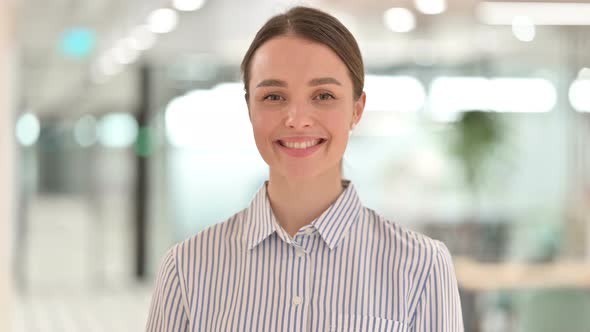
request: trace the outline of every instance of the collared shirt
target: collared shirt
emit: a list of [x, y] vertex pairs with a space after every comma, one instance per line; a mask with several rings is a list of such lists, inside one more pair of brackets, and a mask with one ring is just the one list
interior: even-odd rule
[[193, 237], [172, 247], [165, 256], [159, 269], [147, 324], [147, 332], [195, 331], [395, 331], [410, 331], [447, 332], [464, 331], [458, 289], [450, 254], [444, 244], [391, 222], [362, 204], [352, 184], [344, 179], [344, 190], [333, 204], [311, 223], [302, 227], [293, 238], [277, 222], [268, 201], [266, 183], [262, 186], [249, 206], [223, 222], [205, 229]]

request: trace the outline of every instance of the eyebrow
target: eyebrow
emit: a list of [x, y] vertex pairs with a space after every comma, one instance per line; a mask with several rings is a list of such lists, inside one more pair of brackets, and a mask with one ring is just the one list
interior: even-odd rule
[[342, 85], [339, 81], [334, 78], [330, 77], [324, 77], [320, 78], [312, 79], [308, 84], [311, 86], [316, 86], [320, 85], [329, 84]]
[[274, 79], [266, 79], [268, 80], [264, 80], [257, 84], [256, 88], [263, 87], [287, 87], [287, 83], [285, 81]]
[[[334, 78], [330, 77], [323, 77], [321, 78], [316, 78], [309, 81], [308, 84], [310, 86], [315, 86], [327, 84], [333, 84], [341, 86], [342, 85], [339, 81]], [[255, 88], [264, 87], [286, 87], [288, 86], [286, 82], [282, 80], [274, 79], [266, 79], [257, 84]]]

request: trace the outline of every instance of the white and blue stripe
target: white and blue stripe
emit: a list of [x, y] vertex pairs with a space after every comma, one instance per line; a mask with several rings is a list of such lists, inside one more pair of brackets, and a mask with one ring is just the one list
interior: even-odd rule
[[195, 331], [442, 331], [450, 332], [464, 331], [458, 289], [450, 254], [444, 244], [390, 222], [361, 204], [353, 185], [343, 180], [345, 189], [336, 201], [319, 217], [291, 238], [276, 221], [267, 197], [266, 184], [262, 186], [250, 205], [224, 222], [210, 227], [170, 249], [164, 258], [158, 274], [147, 325], [148, 332]]

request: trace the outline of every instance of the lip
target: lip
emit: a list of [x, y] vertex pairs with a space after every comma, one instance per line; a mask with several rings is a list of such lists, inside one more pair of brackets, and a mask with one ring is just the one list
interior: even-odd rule
[[[308, 148], [302, 149], [295, 149], [286, 147], [280, 144], [279, 140], [275, 141], [275, 143], [279, 150], [293, 157], [303, 158], [311, 155], [320, 149], [326, 144], [327, 140], [322, 138], [322, 141], [318, 144], [314, 146]], [[280, 139], [281, 141], [294, 142], [298, 142], [307, 141], [315, 139], [319, 139], [320, 138], [302, 137], [304, 138], [299, 137], [295, 138], [293, 137], [291, 138]]]
[[276, 141], [291, 142], [293, 143], [298, 142], [303, 142], [320, 139], [327, 140], [325, 137], [317, 136], [294, 136], [290, 137], [285, 137], [277, 139]]

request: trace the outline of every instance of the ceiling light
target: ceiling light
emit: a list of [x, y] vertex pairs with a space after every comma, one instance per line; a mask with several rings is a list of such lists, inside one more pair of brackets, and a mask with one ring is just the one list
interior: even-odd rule
[[473, 110], [487, 110], [489, 106], [487, 92], [489, 88], [488, 80], [482, 77], [437, 77], [431, 82], [429, 100], [429, 110], [435, 115], [442, 115], [453, 114], [464, 111]]
[[[421, 109], [424, 104], [426, 95], [425, 90], [421, 82], [414, 77], [406, 76], [383, 76], [367, 75], [365, 81], [365, 90], [368, 96], [365, 109], [368, 111], [386, 111], [409, 112], [415, 112]], [[391, 98], [392, 94], [396, 94], [396, 98]]]
[[577, 79], [590, 79], [590, 68], [584, 67], [578, 72]]
[[66, 30], [62, 35], [60, 43], [60, 50], [65, 56], [73, 58], [82, 58], [91, 54], [96, 45], [96, 33], [94, 30], [85, 28], [74, 28]]
[[582, 112], [590, 112], [590, 93], [588, 93], [590, 90], [590, 79], [576, 79], [571, 85], [569, 89], [569, 97], [570, 103], [575, 110]]
[[199, 9], [205, 4], [205, 0], [173, 0], [173, 7], [180, 11], [194, 11]]
[[[243, 83], [235, 82], [227, 82], [216, 85], [212, 90], [193, 90], [182, 96], [176, 97], [166, 106], [165, 117], [166, 138], [173, 146], [183, 148], [196, 148], [210, 150], [233, 148], [243, 149], [255, 146], [248, 116], [247, 105], [243, 98]], [[219, 135], [218, 131], [221, 124], [225, 127], [226, 135]], [[213, 142], [210, 137], [217, 137]], [[226, 119], [232, 119], [229, 123]]]
[[515, 16], [527, 16], [537, 25], [590, 25], [590, 3], [560, 3], [538, 2], [493, 2], [489, 1], [480, 3], [477, 8], [477, 15], [479, 20], [487, 24], [496, 25], [511, 25]]
[[148, 20], [149, 28], [152, 32], [161, 34], [170, 32], [174, 30], [178, 22], [178, 15], [176, 11], [172, 9], [166, 8], [162, 8], [155, 10], [149, 15]]
[[433, 80], [430, 90], [430, 111], [436, 114], [450, 114], [474, 110], [504, 112], [549, 112], [554, 108], [557, 100], [557, 93], [554, 85], [548, 80], [536, 78], [499, 78], [489, 79], [481, 77], [439, 77]]
[[385, 25], [391, 30], [395, 32], [408, 32], [414, 29], [416, 25], [415, 18], [412, 12], [407, 9], [403, 8], [391, 8], [386, 10], [383, 17]]
[[119, 148], [123, 148], [131, 146], [135, 142], [138, 132], [138, 125], [136, 120], [131, 114], [125, 113], [112, 113], [104, 116], [98, 124], [97, 133], [99, 142], [106, 147]]
[[40, 123], [37, 117], [31, 112], [28, 112], [20, 116], [16, 124], [16, 128], [15, 132], [18, 142], [22, 145], [26, 146], [30, 146], [34, 144], [38, 140], [40, 133]]
[[513, 112], [536, 113], [550, 112], [555, 107], [557, 100], [557, 94], [556, 89], [553, 83], [547, 79], [535, 78], [495, 78], [490, 80], [489, 92], [490, 97], [489, 104], [491, 110], [499, 112]]
[[131, 33], [129, 40], [129, 47], [136, 50], [143, 51], [152, 48], [156, 41], [156, 35], [151, 31], [147, 25], [142, 25], [135, 28]]
[[445, 11], [447, 7], [447, 5], [446, 0], [415, 0], [415, 5], [418, 10], [424, 14], [432, 15], [439, 14]]
[[512, 24], [512, 30], [515, 37], [519, 40], [525, 42], [529, 42], [533, 40], [535, 36], [535, 26], [532, 20], [527, 16], [514, 16]]
[[132, 63], [137, 60], [140, 54], [139, 51], [128, 47], [126, 40], [120, 40], [117, 44], [112, 50], [113, 59], [118, 63], [123, 64], [128, 64]]

